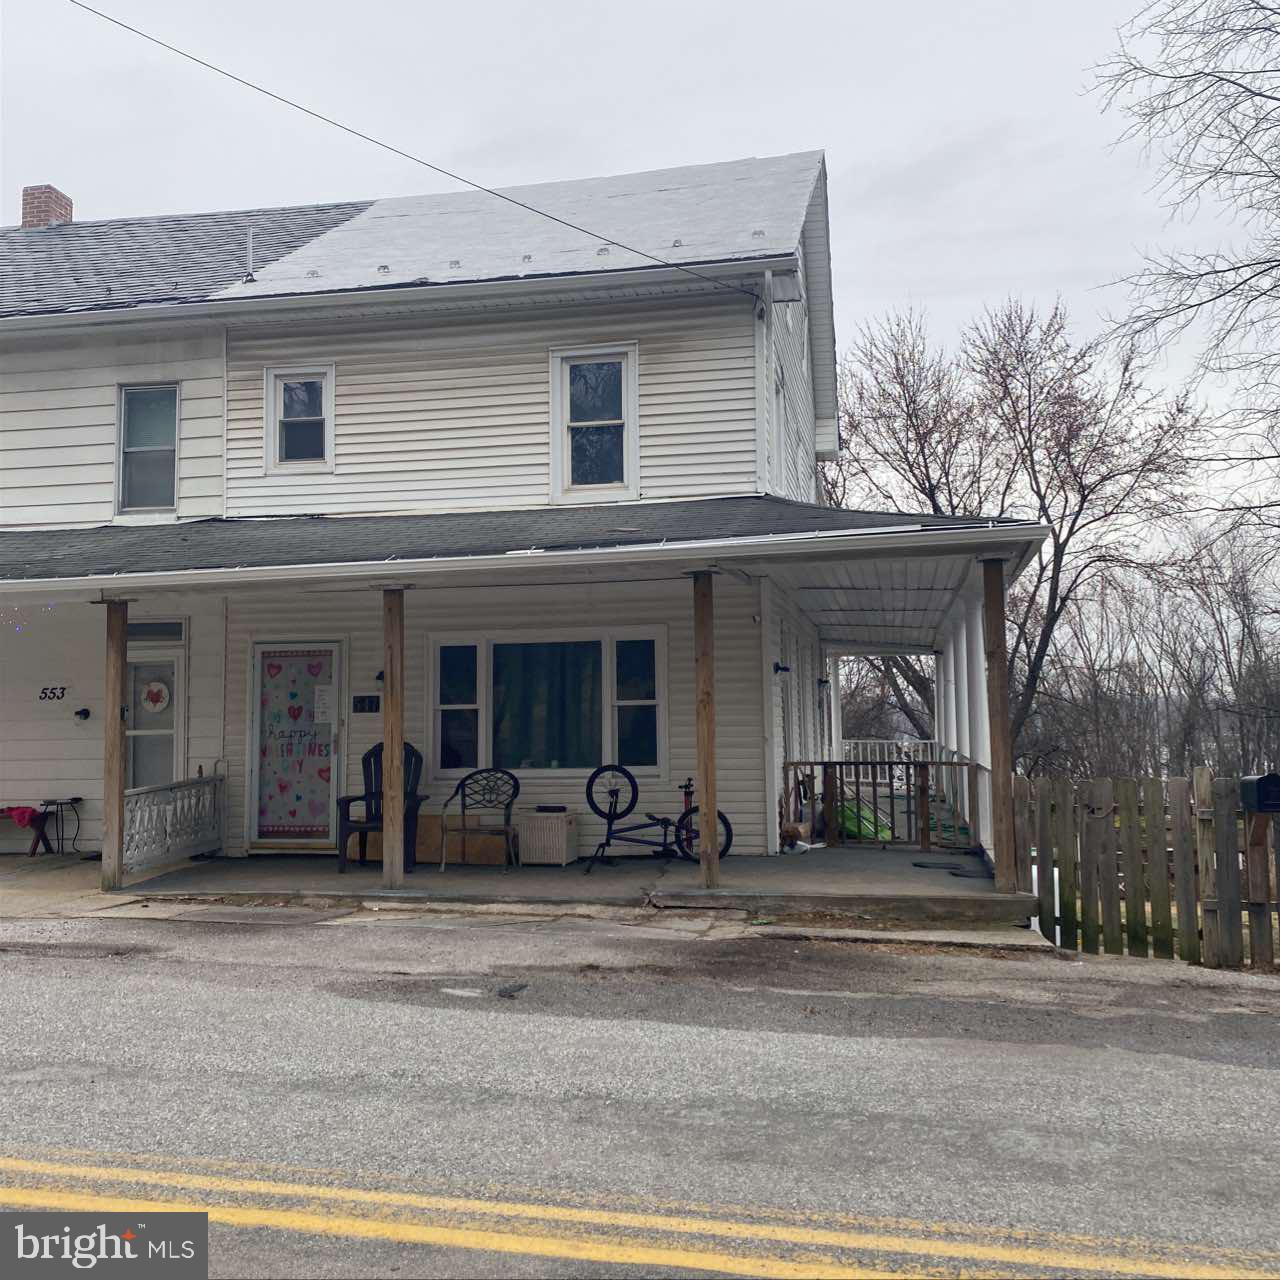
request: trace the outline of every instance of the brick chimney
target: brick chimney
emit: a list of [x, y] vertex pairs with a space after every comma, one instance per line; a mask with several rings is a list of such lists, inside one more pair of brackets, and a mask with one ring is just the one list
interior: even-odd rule
[[22, 228], [40, 228], [67, 223], [73, 221], [73, 206], [71, 198], [52, 185], [43, 184], [24, 187], [22, 193]]

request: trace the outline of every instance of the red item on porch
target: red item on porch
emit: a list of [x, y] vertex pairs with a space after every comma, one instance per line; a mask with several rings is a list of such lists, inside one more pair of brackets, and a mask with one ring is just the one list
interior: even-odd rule
[[20, 827], [27, 828], [31, 827], [34, 821], [40, 812], [37, 808], [25, 806], [0, 807], [0, 818], [7, 818], [13, 821]]

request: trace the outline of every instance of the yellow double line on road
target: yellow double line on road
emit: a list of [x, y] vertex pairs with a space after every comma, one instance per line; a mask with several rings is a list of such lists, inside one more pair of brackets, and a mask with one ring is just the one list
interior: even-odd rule
[[[1035, 1275], [1052, 1272], [1195, 1280], [1232, 1280], [1280, 1276], [1280, 1255], [1225, 1255], [1220, 1251], [1019, 1234], [1015, 1240], [969, 1228], [947, 1237], [927, 1224], [833, 1228], [803, 1226], [790, 1221], [733, 1220], [690, 1213], [656, 1213], [549, 1203], [485, 1199], [192, 1172], [187, 1170], [0, 1156], [0, 1206], [35, 1210], [154, 1212], [181, 1210], [207, 1212], [211, 1222], [237, 1227], [603, 1263], [704, 1271], [781, 1280], [857, 1280], [904, 1275]], [[101, 1184], [156, 1190], [160, 1199], [95, 1189]], [[870, 1254], [876, 1267], [860, 1262]]]

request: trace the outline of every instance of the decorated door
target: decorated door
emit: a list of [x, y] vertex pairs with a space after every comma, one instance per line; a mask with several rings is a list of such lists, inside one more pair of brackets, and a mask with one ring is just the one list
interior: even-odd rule
[[340, 773], [337, 751], [339, 728], [339, 651], [336, 645], [311, 644], [307, 645], [256, 645], [255, 664], [257, 739], [255, 840], [259, 843], [294, 842], [313, 847], [335, 844], [335, 799]]

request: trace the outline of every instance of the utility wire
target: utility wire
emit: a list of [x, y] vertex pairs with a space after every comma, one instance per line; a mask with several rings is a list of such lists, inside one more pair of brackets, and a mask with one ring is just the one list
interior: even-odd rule
[[433, 163], [283, 96], [261, 85], [237, 75], [79, 0], [68, 0], [72, 5], [187, 60], [312, 118], [443, 176], [599, 241], [724, 289], [751, 297], [758, 302], [763, 301], [753, 290], [734, 285], [636, 248], [548, 212]]

